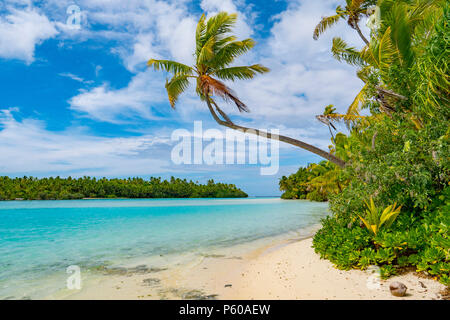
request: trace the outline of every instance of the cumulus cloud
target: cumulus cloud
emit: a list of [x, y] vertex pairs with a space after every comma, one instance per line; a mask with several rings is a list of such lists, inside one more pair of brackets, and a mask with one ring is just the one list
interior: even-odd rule
[[46, 131], [45, 124], [41, 121], [31, 119], [17, 120], [14, 116], [16, 109], [0, 110], [0, 150], [0, 171], [4, 174], [30, 174], [37, 175], [51, 173], [65, 175], [76, 174], [81, 175], [85, 174], [97, 176], [102, 175], [108, 176], [115, 175], [134, 175], [158, 173], [167, 171], [166, 167], [170, 162], [163, 157], [156, 154], [170, 151], [162, 151], [168, 149], [169, 139], [148, 135], [126, 138], [105, 138], [89, 134], [82, 128], [72, 128], [62, 132]]
[[35, 48], [45, 40], [53, 37], [58, 34], [54, 24], [45, 16], [32, 9], [24, 9], [22, 10], [12, 9], [9, 14], [4, 17], [0, 16], [0, 56], [1, 58], [22, 60], [28, 64], [32, 63], [34, 59]]
[[[334, 60], [330, 52], [331, 38], [337, 34], [343, 35], [349, 43], [359, 45], [360, 41], [355, 33], [350, 32], [345, 23], [338, 24], [318, 41], [312, 39], [313, 29], [323, 15], [332, 14], [337, 2], [332, 0], [316, 1], [299, 1], [292, 1], [286, 10], [274, 17], [275, 21], [268, 38], [260, 42], [253, 53], [236, 63], [262, 63], [271, 68], [271, 72], [252, 81], [239, 82], [230, 85], [250, 107], [252, 112], [240, 119], [246, 124], [260, 127], [282, 127], [286, 130], [300, 128], [307, 131], [320, 127], [322, 131], [317, 132], [320, 145], [327, 145], [329, 140], [328, 131], [316, 121], [315, 116], [321, 113], [326, 105], [335, 104], [342, 113], [350, 103], [362, 85], [355, 81], [355, 70]], [[110, 15], [121, 7], [117, 3], [113, 3], [106, 12], [97, 13], [96, 19], [117, 26], [122, 24], [131, 25], [137, 34], [131, 48], [122, 48], [121, 55], [128, 69], [134, 71], [151, 57], [173, 59], [187, 63], [192, 59], [194, 40], [195, 19], [189, 13], [184, 3], [178, 4], [174, 2], [145, 1], [138, 4], [134, 1], [116, 21]], [[82, 93], [70, 100], [71, 108], [81, 112], [96, 120], [117, 122], [117, 117], [129, 114], [152, 118], [150, 107], [156, 103], [167, 103], [163, 87], [164, 80], [155, 74], [139, 71], [126, 88], [114, 89], [104, 85]], [[243, 2], [238, 5], [231, 0], [202, 0], [200, 6], [209, 16], [223, 10], [239, 13], [237, 32], [240, 38], [251, 36], [253, 32], [252, 9]], [[179, 102], [179, 113], [188, 120], [210, 117], [191, 92]], [[233, 116], [242, 116], [231, 106], [224, 106]], [[147, 19], [142, 19], [143, 13], [149, 10]], [[102, 1], [89, 2], [91, 6]]]
[[157, 59], [161, 57], [153, 45], [154, 38], [153, 34], [149, 33], [147, 34], [138, 34], [130, 52], [129, 50], [123, 49], [117, 49], [121, 54], [125, 64], [126, 68], [131, 71], [136, 71], [136, 67], [146, 63], [150, 58]]
[[117, 89], [113, 89], [107, 84], [87, 90], [82, 90], [80, 94], [72, 98], [69, 102], [71, 109], [96, 120], [105, 122], [120, 123], [135, 117], [139, 117], [147, 119], [157, 119], [152, 112], [152, 107], [166, 99], [163, 85], [164, 81], [162, 76], [150, 71], [146, 71], [138, 74], [131, 80], [127, 87]]

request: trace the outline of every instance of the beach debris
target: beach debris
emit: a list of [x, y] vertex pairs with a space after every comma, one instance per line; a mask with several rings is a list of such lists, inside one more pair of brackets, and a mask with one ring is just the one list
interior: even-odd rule
[[156, 278], [147, 278], [149, 279], [144, 279], [143, 282], [145, 285], [150, 286], [155, 286], [160, 284], [161, 280]]
[[419, 285], [420, 284], [422, 288], [427, 288], [427, 286], [421, 281], [419, 281]]
[[173, 299], [173, 297], [177, 298], [181, 298], [183, 300], [216, 300], [218, 296], [217, 294], [207, 294], [201, 290], [191, 290], [179, 288], [170, 288], [166, 289], [163, 289], [159, 290], [158, 294], [159, 294], [161, 300]]
[[227, 284], [223, 287], [227, 288], [231, 288], [232, 286], [232, 284]]
[[215, 300], [217, 296], [218, 295], [205, 295], [205, 293], [203, 291], [199, 290], [191, 290], [193, 291], [189, 291], [181, 295], [181, 298], [184, 300]]
[[220, 258], [224, 258], [227, 256], [220, 254], [200, 254], [205, 258], [211, 258], [216, 259]]
[[105, 275], [125, 275], [130, 276], [136, 274], [141, 274], [156, 273], [167, 270], [167, 268], [149, 267], [145, 265], [141, 265], [134, 267], [130, 268], [120, 267], [112, 267], [100, 266], [95, 268], [94, 270], [102, 272]]
[[450, 300], [450, 287], [447, 286], [447, 287], [439, 292], [438, 298], [442, 299], [443, 300]]
[[397, 297], [404, 297], [406, 294], [407, 288], [403, 283], [399, 282], [393, 282], [390, 284], [390, 288], [391, 294]]

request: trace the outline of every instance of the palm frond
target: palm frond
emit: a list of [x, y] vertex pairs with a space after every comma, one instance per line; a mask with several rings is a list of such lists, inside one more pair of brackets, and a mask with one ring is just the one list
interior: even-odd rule
[[371, 10], [376, 4], [377, 0], [367, 1], [369, 0], [352, 0], [350, 5], [348, 8], [351, 13], [358, 15], [363, 15], [367, 17], [370, 16], [370, 15], [372, 11]]
[[[432, 31], [434, 30], [442, 15], [442, 10], [436, 9], [432, 11], [431, 11], [423, 17], [423, 18], [415, 27], [415, 38], [420, 40], [420, 41], [424, 42], [429, 40], [433, 33]], [[414, 47], [419, 48], [423, 46], [417, 45]]]
[[206, 25], [205, 20], [206, 22], [206, 15], [204, 14], [203, 13], [197, 25], [196, 34], [196, 55], [198, 56], [205, 43]]
[[383, 36], [380, 40], [377, 50], [378, 64], [380, 70], [384, 70], [388, 69], [398, 55], [398, 51], [393, 44], [391, 40], [391, 28], [389, 27]]
[[390, 26], [388, 27], [379, 39], [372, 41], [369, 47], [365, 47], [361, 52], [362, 59], [377, 69], [381, 71], [389, 69], [389, 67], [398, 56], [398, 51], [393, 44], [390, 36], [391, 32]]
[[268, 73], [271, 70], [259, 64], [249, 66], [242, 66], [226, 68], [218, 70], [212, 73], [220, 79], [225, 80], [232, 80], [230, 81], [241, 80], [252, 79], [258, 74]]
[[345, 41], [338, 37], [333, 38], [333, 43], [331, 51], [335, 59], [341, 62], [344, 61], [351, 65], [360, 66], [365, 64], [365, 62], [361, 55], [362, 54], [353, 47], [349, 47]]
[[366, 99], [366, 97], [369, 86], [370, 85], [366, 84], [365, 85], [362, 89], [357, 95], [352, 103], [349, 107], [347, 111], [347, 115], [350, 116], [359, 116], [359, 111], [361, 110], [361, 106], [362, 106]]
[[334, 122], [343, 122], [349, 127], [364, 122], [367, 118], [368, 117], [358, 115], [338, 114], [335, 113], [333, 114], [322, 115], [316, 116], [317, 120], [327, 125], [331, 125], [333, 121]]
[[314, 40], [318, 40], [321, 34], [325, 32], [328, 28], [337, 23], [342, 16], [342, 14], [338, 14], [331, 16], [327, 17], [323, 17], [319, 24], [316, 27], [314, 31], [313, 38]]
[[237, 107], [240, 112], [248, 112], [249, 110], [247, 106], [238, 98], [234, 91], [229, 88], [222, 82], [211, 77], [207, 75], [204, 75], [198, 78], [198, 92], [200, 88], [201, 93], [204, 97], [215, 96], [220, 97], [226, 101], [231, 101], [235, 103]]
[[191, 67], [174, 61], [166, 60], [158, 60], [152, 59], [147, 62], [148, 67], [152, 67], [157, 71], [162, 70], [168, 72], [169, 72], [175, 75], [178, 74], [183, 74], [192, 75], [194, 71]]
[[361, 9], [362, 4], [367, 1], [365, 0], [352, 0], [349, 6], [349, 10], [354, 11]]
[[357, 77], [363, 81], [363, 82], [367, 82], [368, 81], [373, 69], [371, 65], [367, 65], [357, 71]]
[[395, 5], [390, 12], [391, 20], [396, 22], [390, 25], [390, 33], [391, 39], [400, 54], [401, 59], [401, 63], [406, 66], [410, 66], [413, 60], [414, 52], [413, 54], [411, 40], [412, 42], [412, 30], [411, 21], [408, 16], [408, 9], [406, 5]]
[[247, 39], [240, 41], [233, 41], [228, 43], [221, 47], [215, 55], [214, 59], [209, 63], [210, 67], [217, 69], [223, 68], [227, 66], [233, 62], [236, 58], [246, 53], [252, 49], [255, 45], [255, 41], [252, 39]]
[[208, 40], [200, 50], [200, 51], [197, 57], [197, 65], [204, 64], [211, 60], [215, 55], [214, 48], [216, 40], [216, 38], [211, 36]]
[[219, 38], [227, 33], [231, 32], [232, 28], [235, 24], [237, 20], [237, 14], [230, 14], [226, 12], [221, 12], [216, 15], [210, 18], [207, 23], [206, 34], [206, 38], [215, 37]]
[[180, 95], [188, 88], [190, 83], [189, 80], [189, 76], [187, 75], [178, 75], [173, 77], [170, 81], [166, 81], [166, 87], [165, 85], [168, 95], [169, 101], [171, 105], [171, 107], [175, 109], [176, 102], [177, 102]]

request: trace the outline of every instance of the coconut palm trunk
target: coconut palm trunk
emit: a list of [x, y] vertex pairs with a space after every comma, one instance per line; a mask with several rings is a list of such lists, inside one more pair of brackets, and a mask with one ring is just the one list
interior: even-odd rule
[[195, 66], [188, 66], [177, 61], [149, 59], [148, 66], [158, 70], [162, 70], [172, 74], [172, 78], [166, 82], [166, 88], [170, 104], [174, 109], [180, 95], [187, 90], [192, 80], [196, 80], [196, 92], [200, 99], [206, 103], [211, 114], [217, 123], [228, 128], [242, 131], [270, 139], [275, 139], [304, 149], [332, 162], [341, 167], [345, 167], [345, 162], [334, 155], [302, 141], [281, 135], [277, 136], [259, 130], [236, 125], [230, 118], [217, 104], [214, 98], [218, 97], [228, 102], [234, 103], [240, 112], [249, 112], [249, 108], [239, 99], [235, 92], [225, 85], [224, 81], [248, 80], [253, 78], [258, 74], [263, 74], [271, 70], [259, 64], [248, 66], [230, 66], [236, 58], [251, 50], [255, 44], [254, 39], [239, 40], [231, 33], [238, 17], [234, 14], [229, 14], [224, 11], [206, 20], [205, 14], [201, 17], [197, 26], [196, 35]]
[[[303, 149], [313, 153], [325, 159], [326, 159], [342, 168], [344, 168], [347, 163], [330, 153], [302, 141], [285, 136], [281, 135], [277, 135], [275, 136], [269, 133], [256, 129], [234, 124], [226, 114], [209, 98], [207, 98], [206, 102], [210, 112], [217, 123], [222, 126], [247, 133], [249, 133], [269, 139], [276, 139], [283, 142]], [[213, 107], [213, 103], [215, 106], [217, 111], [224, 119], [220, 119]]]

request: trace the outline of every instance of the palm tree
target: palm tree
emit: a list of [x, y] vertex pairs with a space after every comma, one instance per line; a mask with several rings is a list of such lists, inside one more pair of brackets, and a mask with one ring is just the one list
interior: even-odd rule
[[359, 26], [359, 23], [362, 17], [368, 17], [371, 12], [371, 7], [377, 2], [373, 0], [346, 0], [346, 5], [344, 9], [339, 5], [336, 9], [336, 14], [332, 16], [327, 17], [323, 17], [320, 23], [316, 27], [314, 31], [313, 37], [316, 41], [322, 33], [335, 24], [341, 19], [345, 19], [350, 27], [357, 31], [359, 35], [366, 45], [369, 45], [369, 41], [363, 34]]
[[318, 164], [311, 164], [308, 168], [312, 175], [312, 177], [308, 184], [308, 191], [312, 191], [315, 190], [321, 194], [325, 195], [327, 198], [332, 195], [340, 193], [348, 182], [341, 177], [341, 170], [333, 164], [324, 161]]
[[286, 143], [302, 148], [320, 156], [336, 164], [341, 167], [345, 167], [345, 162], [329, 152], [323, 150], [299, 140], [284, 136], [274, 136], [268, 133], [235, 124], [230, 118], [218, 105], [213, 97], [218, 97], [235, 104], [240, 112], [249, 112], [248, 107], [238, 97], [234, 91], [225, 85], [224, 81], [229, 81], [253, 79], [256, 75], [266, 73], [269, 69], [259, 64], [248, 66], [230, 66], [236, 58], [251, 50], [255, 44], [254, 40], [250, 39], [239, 41], [231, 33], [237, 19], [237, 15], [222, 12], [206, 20], [205, 14], [200, 18], [196, 32], [195, 66], [189, 66], [173, 61], [152, 59], [148, 61], [148, 66], [171, 73], [173, 77], [166, 81], [166, 88], [171, 106], [174, 108], [179, 97], [189, 86], [192, 80], [196, 80], [196, 92], [200, 99], [205, 102], [212, 116], [218, 124], [229, 128], [255, 134], [270, 139], [278, 139]]
[[[366, 45], [363, 51], [369, 49], [371, 45], [370, 41], [362, 34], [359, 24], [362, 17], [368, 17], [373, 12], [372, 8], [376, 1], [370, 0], [346, 0], [346, 5], [344, 9], [339, 5], [336, 9], [336, 15], [324, 17], [316, 27], [314, 31], [313, 37], [316, 41], [322, 33], [335, 24], [341, 19], [345, 19], [350, 27], [357, 31], [359, 35]], [[332, 52], [333, 56], [339, 61], [344, 61], [351, 65], [357, 66], [363, 68], [358, 72], [358, 76], [365, 84], [352, 103], [348, 108], [346, 116], [358, 116], [362, 105], [368, 100], [367, 96], [369, 89], [368, 78], [367, 80], [368, 61], [363, 57], [362, 52], [353, 47], [349, 47], [345, 41], [338, 37], [333, 38]], [[384, 96], [390, 93], [385, 91], [379, 86], [376, 91], [381, 91], [377, 100], [387, 113], [390, 113], [386, 100]]]

